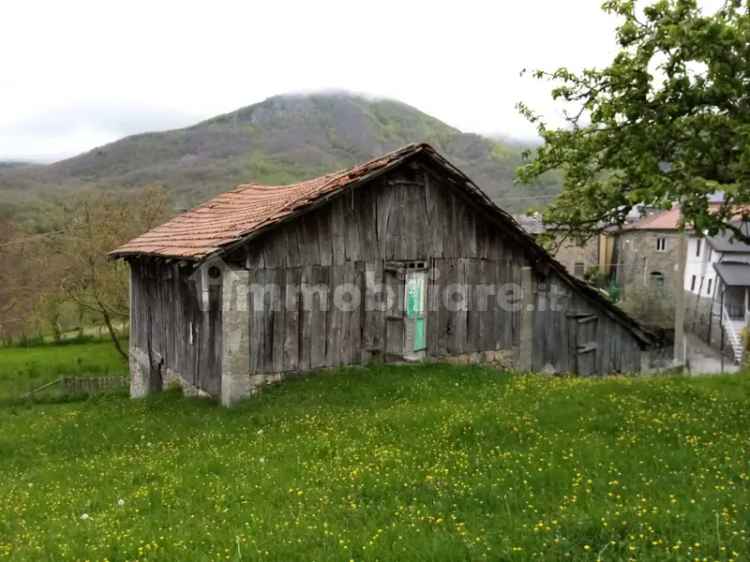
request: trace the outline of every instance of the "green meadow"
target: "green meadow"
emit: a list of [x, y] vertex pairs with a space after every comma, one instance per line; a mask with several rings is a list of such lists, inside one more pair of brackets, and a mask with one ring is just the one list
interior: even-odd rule
[[[232, 411], [170, 391], [146, 400], [131, 401], [122, 393], [81, 400], [32, 401], [10, 400], [0, 404], [0, 560], [238, 560], [315, 561], [598, 560], [750, 560], [750, 379], [746, 376], [581, 379], [515, 375], [477, 367], [434, 365], [349, 369], [291, 380], [271, 388]], [[105, 343], [0, 351], [0, 369], [4, 393], [32, 372], [56, 376], [78, 365], [87, 373], [112, 373], [125, 367]]]
[[13, 400], [45, 384], [64, 376], [102, 376], [127, 375], [128, 369], [127, 362], [116, 353], [110, 341], [104, 341], [82, 339], [59, 345], [45, 344], [38, 344], [20, 347], [0, 347], [0, 405]]

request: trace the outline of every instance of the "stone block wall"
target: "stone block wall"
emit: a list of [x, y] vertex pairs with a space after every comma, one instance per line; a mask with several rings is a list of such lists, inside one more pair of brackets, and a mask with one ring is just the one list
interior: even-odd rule
[[[679, 257], [680, 233], [668, 231], [648, 231], [644, 230], [621, 233], [618, 237], [615, 255], [616, 260], [617, 282], [621, 289], [621, 295], [624, 299], [629, 291], [656, 288], [657, 282], [657, 273], [661, 274], [663, 282], [661, 289], [668, 294], [672, 294]], [[666, 238], [666, 248], [663, 252], [657, 248], [657, 242], [658, 238]]]
[[[580, 278], [587, 272], [593, 268], [599, 266], [599, 241], [596, 237], [581, 245], [570, 242], [564, 242], [557, 250], [554, 255], [555, 259], [565, 266], [570, 273]], [[577, 271], [576, 264], [583, 264], [583, 272]]]

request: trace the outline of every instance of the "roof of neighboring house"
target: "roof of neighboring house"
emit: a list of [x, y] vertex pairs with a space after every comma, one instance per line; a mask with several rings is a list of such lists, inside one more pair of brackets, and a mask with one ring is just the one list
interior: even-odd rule
[[750, 286], [750, 263], [740, 262], [719, 262], [714, 264], [714, 268], [726, 286]]
[[[683, 227], [682, 220], [682, 215], [680, 207], [676, 205], [671, 209], [648, 215], [637, 221], [632, 223], [626, 224], [621, 227], [612, 227], [608, 230], [613, 233], [646, 230], [669, 231], [678, 231]], [[721, 208], [723, 201], [723, 193], [717, 192], [709, 196], [709, 211], [716, 211]], [[746, 205], [736, 205], [735, 207], [738, 217], [743, 213], [749, 210]]]
[[546, 229], [543, 220], [538, 216], [525, 214], [523, 215], [514, 215], [514, 218], [525, 232], [532, 235], [544, 233]]
[[619, 231], [655, 230], [679, 230], [681, 226], [681, 221], [682, 217], [679, 206], [672, 209], [649, 215], [636, 222], [624, 226]]
[[110, 253], [113, 258], [153, 257], [179, 259], [201, 262], [227, 251], [285, 222], [319, 207], [331, 199], [373, 179], [417, 156], [427, 159], [438, 168], [454, 186], [462, 190], [501, 228], [506, 236], [521, 247], [534, 267], [542, 271], [554, 270], [564, 282], [604, 308], [611, 317], [623, 325], [641, 342], [647, 345], [654, 343], [654, 336], [590, 285], [572, 275], [519, 226], [512, 216], [494, 204], [477, 185], [427, 143], [412, 144], [355, 167], [291, 185], [270, 187], [252, 184], [242, 185], [207, 202], [138, 237]]
[[[730, 231], [726, 231], [715, 236], [707, 237], [708, 244], [716, 251], [724, 253], [750, 253], [750, 245], [744, 242], [735, 239], [734, 234]], [[750, 236], [750, 224], [745, 222], [738, 225], [745, 236]]]

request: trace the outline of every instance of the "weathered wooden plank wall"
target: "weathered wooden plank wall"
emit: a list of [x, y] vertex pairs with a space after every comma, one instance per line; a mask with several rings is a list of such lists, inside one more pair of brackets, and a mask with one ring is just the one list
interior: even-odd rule
[[[510, 291], [510, 286], [520, 287], [521, 268], [529, 264], [521, 247], [477, 211], [462, 192], [452, 188], [445, 179], [426, 167], [401, 168], [373, 181], [374, 185], [348, 192], [331, 203], [255, 239], [229, 258], [251, 271], [251, 284], [276, 286], [280, 290], [251, 294], [250, 331], [251, 372], [256, 373], [295, 372], [392, 357], [401, 340], [403, 325], [396, 319], [400, 305], [374, 310], [379, 284], [401, 288], [396, 273], [387, 271], [387, 262], [425, 262], [429, 269], [427, 326], [427, 353], [433, 357], [483, 351], [509, 349], [519, 346], [520, 322], [520, 294], [499, 296], [514, 309], [497, 307], [498, 296], [483, 293], [488, 285]], [[539, 282], [534, 340], [534, 369], [551, 366], [559, 373], [576, 369], [577, 343], [571, 344], [568, 314], [593, 314], [599, 316], [594, 364], [597, 373], [638, 370], [641, 354], [634, 336], [599, 306], [576, 292], [553, 273]], [[357, 307], [343, 311], [335, 305], [335, 287], [355, 286], [364, 297]], [[453, 289], [463, 286], [471, 288], [465, 295]], [[446, 291], [455, 302], [443, 302]], [[480, 310], [483, 299], [489, 300], [486, 310]], [[317, 288], [310, 294], [310, 284]]]
[[134, 341], [130, 343], [148, 357], [150, 370], [160, 370], [164, 378], [168, 368], [190, 384], [217, 396], [220, 390], [222, 346], [222, 326], [221, 283], [209, 283], [208, 310], [204, 312], [200, 303], [200, 280], [191, 276], [192, 268], [163, 263], [157, 260], [131, 260], [133, 304], [131, 314]]
[[[598, 373], [635, 372], [640, 370], [640, 350], [637, 340], [619, 323], [612, 319], [611, 314], [571, 289], [559, 279], [552, 277], [544, 287], [539, 287], [534, 321], [535, 331], [533, 366], [535, 370], [543, 370], [547, 365], [560, 372], [576, 371], [576, 347], [581, 345], [596, 346], [593, 354], [594, 366], [593, 370]], [[575, 316], [587, 316], [596, 316], [597, 320], [595, 327], [582, 335], [575, 332], [570, 320]]]

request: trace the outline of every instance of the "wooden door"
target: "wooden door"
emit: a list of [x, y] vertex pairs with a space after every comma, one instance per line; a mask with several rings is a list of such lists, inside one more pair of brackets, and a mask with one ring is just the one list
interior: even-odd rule
[[590, 314], [573, 314], [568, 316], [569, 328], [568, 332], [569, 342], [569, 347], [573, 361], [573, 370], [578, 374], [584, 376], [595, 374], [597, 371], [597, 357], [598, 351], [597, 340], [598, 316]]

